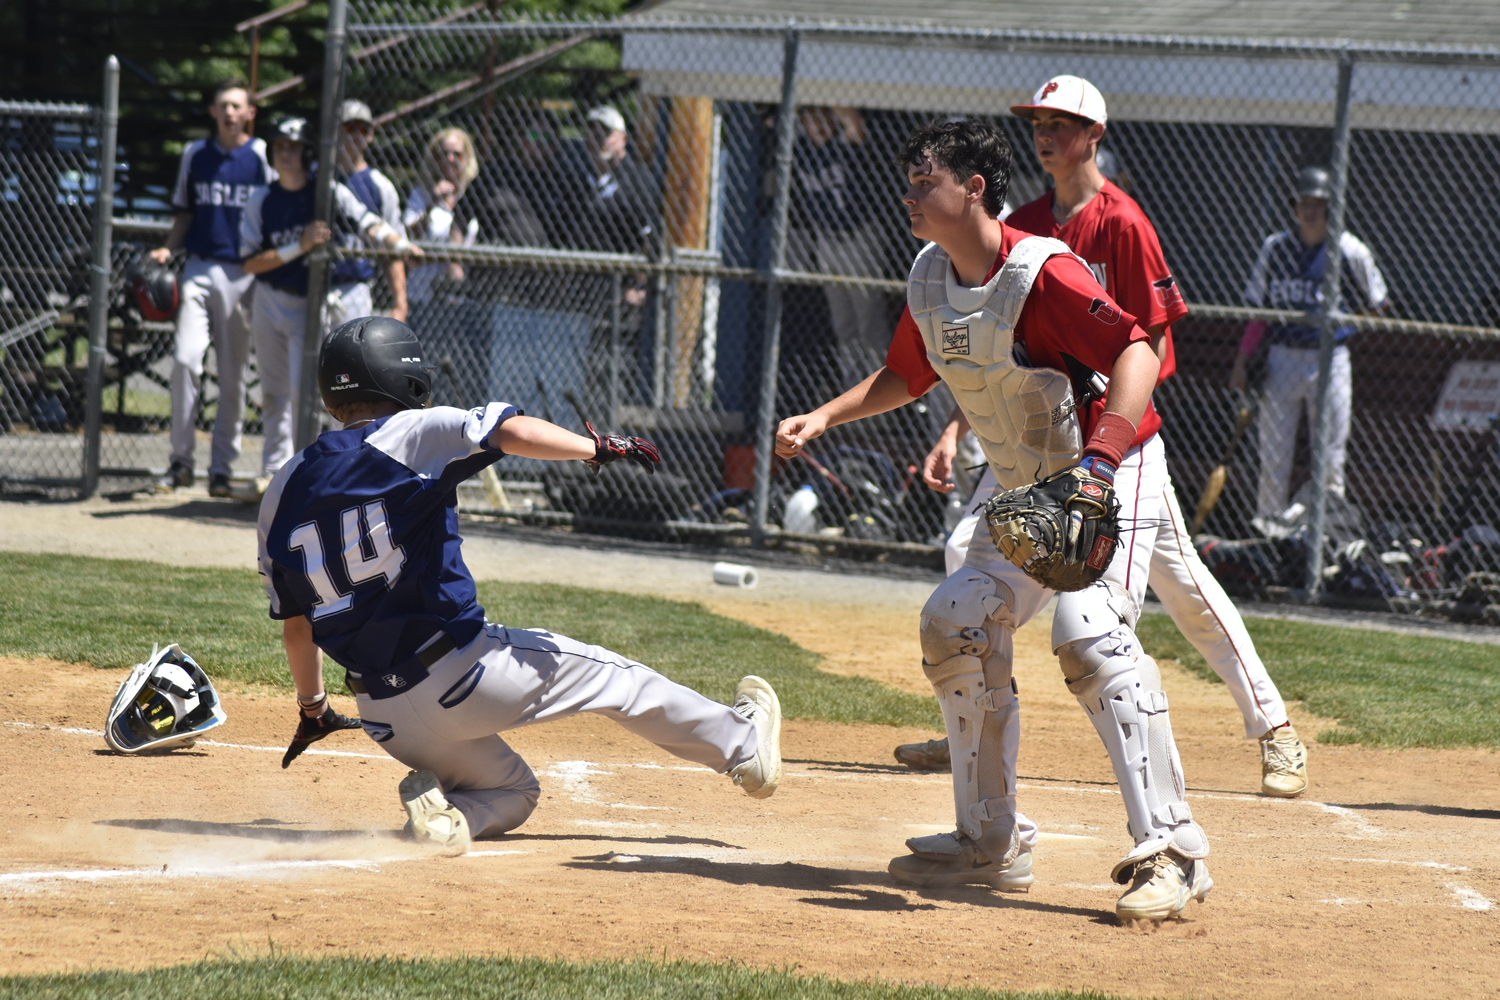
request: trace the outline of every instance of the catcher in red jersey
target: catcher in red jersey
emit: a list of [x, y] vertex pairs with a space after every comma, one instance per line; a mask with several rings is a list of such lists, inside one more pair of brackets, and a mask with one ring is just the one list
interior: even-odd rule
[[[999, 488], [990, 491], [997, 500], [1040, 479], [1071, 475], [1107, 512], [1120, 511], [1121, 542], [1101, 561], [1103, 579], [1059, 595], [1051, 639], [1065, 679], [1097, 731], [1113, 764], [1134, 845], [1114, 867], [1111, 876], [1128, 887], [1115, 905], [1121, 920], [1159, 920], [1180, 914], [1191, 899], [1203, 899], [1213, 885], [1204, 861], [1210, 847], [1188, 804], [1158, 670], [1133, 634], [1155, 525], [1135, 512], [1158, 510], [1166, 472], [1150, 397], [1160, 366], [1147, 333], [1101, 290], [1084, 263], [1058, 240], [1026, 236], [999, 221], [1013, 155], [1004, 134], [986, 122], [929, 123], [908, 138], [899, 159], [909, 181], [904, 199], [914, 236], [930, 241], [915, 259], [908, 282], [908, 302], [882, 368], [843, 395], [810, 413], [786, 418], [777, 429], [776, 451], [788, 459], [829, 428], [909, 404], [943, 381], [972, 425]], [[1012, 532], [1031, 515], [1015, 507], [977, 530], [963, 566], [940, 584], [921, 612], [922, 669], [934, 687], [953, 751], [955, 832], [908, 839], [909, 855], [893, 859], [888, 869], [899, 883], [932, 888], [978, 883], [1004, 890], [1030, 886], [1035, 829], [1016, 812], [1016, 762], [1020, 735], [1018, 697], [1012, 674], [1014, 632], [1042, 610], [1055, 593], [1000, 544], [1003, 535], [1017, 554], [1035, 548]], [[1100, 414], [1078, 406], [1097, 373], [1113, 378]], [[1071, 524], [1085, 515], [1068, 501], [1064, 509]]]
[[[1101, 93], [1087, 81], [1075, 76], [1057, 76], [1038, 89], [1031, 103], [1012, 107], [1014, 114], [1031, 119], [1036, 156], [1055, 184], [1054, 191], [1013, 211], [1005, 224], [1033, 235], [1060, 239], [1087, 264], [1109, 296], [1145, 329], [1161, 362], [1158, 385], [1176, 370], [1171, 326], [1188, 312], [1154, 229], [1137, 203], [1098, 169], [1098, 150], [1106, 130], [1107, 110]], [[1142, 513], [1160, 523], [1149, 556], [1148, 584], [1181, 631], [1228, 686], [1242, 714], [1247, 738], [1260, 740], [1263, 793], [1293, 797], [1307, 788], [1306, 751], [1290, 724], [1284, 702], [1264, 666], [1236, 608], [1197, 555], [1168, 476], [1158, 510]], [[958, 410], [927, 461], [928, 484], [947, 489], [958, 438], [968, 429]], [[987, 473], [949, 542], [949, 569], [959, 564], [994, 478]], [[921, 767], [943, 767], [946, 747], [935, 741], [899, 747], [896, 759]], [[1091, 404], [1096, 415], [1103, 412], [1103, 400]]]

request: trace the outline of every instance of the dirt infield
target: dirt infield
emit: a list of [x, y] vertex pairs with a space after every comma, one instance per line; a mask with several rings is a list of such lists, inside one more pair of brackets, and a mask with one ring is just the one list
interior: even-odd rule
[[[230, 721], [195, 750], [141, 759], [108, 755], [97, 730], [122, 671], [0, 658], [8, 683], [1, 704], [0, 973], [147, 966], [275, 946], [313, 954], [528, 954], [582, 958], [651, 955], [793, 967], [845, 977], [1025, 988], [1092, 988], [1132, 997], [1468, 997], [1500, 994], [1500, 868], [1494, 848], [1500, 817], [1499, 757], [1488, 751], [1389, 751], [1313, 746], [1311, 798], [1298, 802], [1257, 797], [1258, 762], [1225, 690], [1164, 665], [1194, 810], [1213, 840], [1214, 893], [1185, 920], [1148, 933], [1116, 925], [1107, 869], [1127, 845], [1120, 801], [1098, 740], [1059, 681], [1039, 622], [1018, 636], [1018, 677], [1023, 707], [1020, 804], [1041, 826], [1036, 885], [1027, 896], [972, 890], [915, 893], [894, 887], [883, 870], [906, 836], [952, 828], [947, 777], [911, 774], [888, 764], [893, 743], [930, 734], [879, 727], [790, 722], [785, 729], [786, 781], [774, 799], [757, 802], [604, 721], [588, 718], [516, 732], [513, 741], [543, 778], [543, 802], [521, 831], [458, 859], [429, 858], [398, 839], [397, 765], [356, 733], [334, 738], [284, 772], [278, 767], [291, 716], [284, 695], [233, 688], [223, 691]], [[830, 667], [919, 689], [912, 629], [918, 585], [820, 579], [820, 574], [771, 574], [757, 592], [706, 590], [702, 564], [664, 559], [653, 573], [580, 552], [547, 570], [534, 554], [478, 545], [470, 559], [573, 583], [612, 574], [642, 592], [694, 591], [718, 611], [778, 630], [830, 657]], [[172, 546], [205, 551], [204, 561], [244, 566], [247, 526], [234, 520], [114, 508], [0, 506], [0, 545], [124, 555], [180, 561]], [[1293, 712], [1306, 736], [1325, 724]]]

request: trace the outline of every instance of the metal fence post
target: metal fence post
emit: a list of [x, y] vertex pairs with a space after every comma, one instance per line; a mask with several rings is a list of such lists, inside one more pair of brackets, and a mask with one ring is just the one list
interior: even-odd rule
[[780, 273], [784, 268], [790, 200], [791, 173], [794, 154], [796, 69], [800, 35], [795, 20], [789, 20], [785, 31], [781, 103], [776, 126], [775, 189], [769, 250], [765, 267], [767, 280], [760, 394], [755, 431], [755, 469], [753, 489], [753, 510], [750, 526], [753, 545], [758, 547], [763, 544], [767, 529], [771, 464], [773, 454], [783, 295]]
[[102, 424], [102, 387], [110, 293], [113, 203], [116, 146], [118, 119], [119, 60], [113, 54], [105, 60], [103, 96], [98, 154], [98, 180], [92, 241], [93, 263], [91, 268], [88, 363], [86, 385], [85, 455], [81, 499], [92, 496], [98, 488]]
[[1336, 329], [1341, 313], [1339, 306], [1343, 257], [1341, 247], [1350, 139], [1350, 97], [1354, 58], [1346, 49], [1339, 55], [1334, 130], [1330, 169], [1332, 176], [1325, 242], [1325, 268], [1320, 316], [1319, 367], [1316, 394], [1316, 425], [1313, 440], [1312, 482], [1314, 486], [1309, 521], [1306, 586], [1309, 601], [1316, 601], [1321, 590], [1327, 481], [1329, 476], [1328, 450], [1332, 431], [1328, 402]]
[[[331, 224], [334, 179], [338, 168], [342, 88], [347, 27], [347, 0], [330, 0], [325, 42], [325, 57], [319, 130], [319, 153], [315, 192], [315, 219]], [[309, 258], [309, 276], [295, 436], [295, 447], [299, 450], [308, 446], [316, 439], [321, 407], [317, 368], [325, 310], [330, 260], [329, 243], [313, 250]]]

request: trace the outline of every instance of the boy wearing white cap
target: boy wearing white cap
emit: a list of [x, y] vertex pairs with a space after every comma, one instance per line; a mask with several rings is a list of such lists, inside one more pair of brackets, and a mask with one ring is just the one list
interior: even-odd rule
[[[1155, 230], [1135, 201], [1101, 173], [1097, 159], [1107, 120], [1105, 100], [1091, 82], [1064, 74], [1046, 82], [1027, 104], [1012, 106], [1012, 112], [1032, 121], [1035, 152], [1044, 170], [1055, 180], [1054, 191], [1014, 211], [1006, 224], [1034, 235], [1060, 239], [1086, 262], [1108, 294], [1147, 331], [1161, 363], [1158, 385], [1176, 369], [1170, 326], [1189, 312], [1163, 256]], [[1163, 458], [1152, 472], [1163, 480], [1159, 509], [1127, 512], [1122, 516], [1159, 523], [1149, 561], [1149, 585], [1181, 631], [1225, 682], [1242, 712], [1247, 738], [1259, 738], [1262, 754], [1262, 793], [1286, 797], [1298, 795], [1307, 788], [1306, 751], [1290, 724], [1281, 696], [1267, 673], [1235, 607], [1194, 549]], [[928, 458], [924, 475], [929, 485], [947, 492], [958, 437], [967, 430], [960, 416], [951, 422]], [[979, 515], [972, 509], [952, 535], [961, 549]], [[939, 746], [913, 745], [897, 749], [897, 760], [931, 755]], [[974, 497], [988, 497], [991, 481], [981, 481]], [[1103, 400], [1095, 400], [1093, 410], [1103, 412]]]

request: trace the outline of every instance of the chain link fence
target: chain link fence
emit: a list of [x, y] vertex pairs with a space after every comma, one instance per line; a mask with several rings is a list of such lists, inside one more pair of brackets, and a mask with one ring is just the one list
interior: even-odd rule
[[[987, 117], [1009, 134], [1017, 154], [1008, 200], [1012, 208], [1048, 195], [1026, 122], [1007, 112], [1055, 73], [1093, 81], [1108, 99], [1107, 171], [1151, 218], [1190, 313], [1173, 327], [1177, 373], [1156, 391], [1176, 487], [1187, 512], [1223, 482], [1201, 528], [1204, 557], [1228, 584], [1256, 594], [1307, 594], [1478, 617], [1500, 604], [1500, 465], [1495, 426], [1500, 381], [1500, 50], [1140, 38], [862, 25], [675, 22], [649, 12], [610, 22], [519, 22], [500, 19], [488, 3], [461, 8], [354, 0], [341, 95], [368, 103], [377, 122], [369, 159], [397, 185], [409, 234], [427, 251], [408, 271], [409, 320], [440, 364], [437, 401], [469, 406], [497, 397], [579, 431], [584, 424], [651, 437], [668, 457], [662, 473], [592, 477], [568, 465], [509, 460], [462, 494], [469, 510], [655, 538], [711, 538], [931, 562], [959, 504], [924, 488], [918, 470], [951, 405], [940, 388], [915, 405], [829, 433], [805, 461], [773, 461], [768, 438], [776, 420], [828, 400], [880, 365], [904, 300], [904, 275], [918, 246], [907, 230], [896, 150], [914, 126], [938, 116]], [[51, 389], [6, 389], [8, 439], [40, 438], [68, 425], [57, 320], [30, 350]], [[1324, 268], [1292, 212], [1301, 170], [1328, 168], [1330, 226], [1346, 253]], [[149, 329], [142, 328], [139, 370], [115, 382], [117, 414], [152, 395]], [[34, 290], [7, 330], [66, 306], [67, 284]], [[161, 428], [142, 412], [112, 427], [147, 450]], [[51, 219], [67, 206], [49, 200], [33, 217]]]
[[86, 416], [87, 314], [94, 198], [96, 194], [98, 135], [96, 110], [89, 106], [0, 101], [0, 141], [4, 163], [0, 171], [0, 483], [46, 488], [81, 487], [84, 475], [83, 430]]
[[[1202, 526], [1205, 557], [1228, 583], [1258, 594], [1324, 592], [1387, 607], [1499, 604], [1500, 487], [1494, 422], [1500, 391], [1500, 52], [1140, 39], [845, 25], [691, 24], [639, 17], [606, 24], [497, 22], [485, 11], [355, 2], [345, 93], [370, 103], [380, 126], [371, 156], [402, 188], [412, 233], [430, 252], [411, 277], [412, 323], [442, 361], [441, 400], [466, 405], [499, 397], [579, 430], [585, 420], [656, 439], [669, 459], [664, 476], [598, 478], [515, 461], [470, 506], [515, 516], [586, 519], [647, 534], [717, 532], [883, 553], [935, 551], [957, 506], [922, 486], [917, 470], [948, 413], [941, 389], [906, 409], [830, 432], [806, 462], [768, 462], [768, 428], [847, 389], [880, 364], [904, 300], [904, 276], [918, 245], [907, 230], [895, 153], [906, 133], [932, 117], [988, 117], [1008, 133], [1017, 151], [1010, 206], [1047, 196], [1050, 182], [1033, 153], [1029, 123], [1007, 113], [1055, 73], [1091, 79], [1108, 99], [1107, 170], [1152, 219], [1191, 314], [1174, 327], [1177, 373], [1156, 392], [1177, 491], [1190, 512], [1223, 464], [1223, 488]], [[1342, 294], [1330, 310], [1317, 305], [1326, 268], [1308, 265], [1293, 210], [1300, 170], [1322, 165], [1336, 186], [1328, 223], [1367, 246], [1373, 269], [1343, 264]], [[1322, 326], [1330, 328], [1328, 431], [1315, 421]], [[1240, 388], [1230, 386], [1247, 324], [1269, 323]]]

